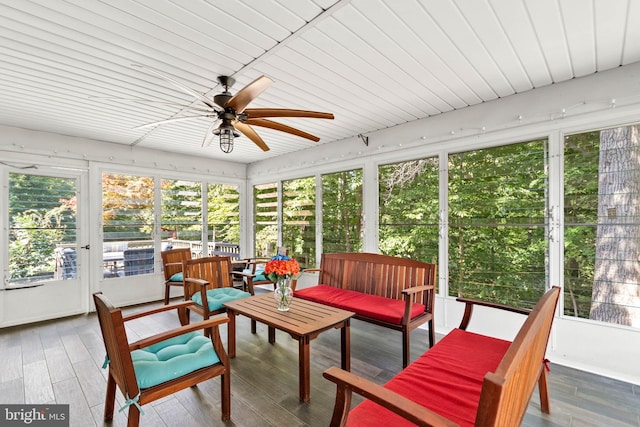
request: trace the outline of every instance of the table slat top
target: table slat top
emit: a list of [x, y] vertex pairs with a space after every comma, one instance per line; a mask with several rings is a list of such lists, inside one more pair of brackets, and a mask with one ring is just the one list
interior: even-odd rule
[[289, 311], [283, 312], [277, 310], [273, 293], [267, 293], [225, 303], [225, 307], [245, 316], [288, 333], [303, 336], [324, 330], [334, 326], [352, 317], [356, 313], [301, 299], [294, 298]]

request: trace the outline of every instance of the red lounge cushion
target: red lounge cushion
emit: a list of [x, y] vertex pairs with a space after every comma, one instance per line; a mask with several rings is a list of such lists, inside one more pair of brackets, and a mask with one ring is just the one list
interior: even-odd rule
[[[404, 313], [405, 305], [404, 301], [372, 295], [365, 294], [360, 292], [336, 288], [328, 285], [319, 285], [295, 291], [294, 296], [300, 298], [324, 304], [354, 312], [359, 315], [391, 323], [400, 324]], [[412, 308], [411, 319], [425, 312], [424, 304], [413, 304]]]
[[[487, 372], [494, 372], [509, 347], [510, 342], [465, 331], [458, 329], [454, 329], [433, 347], [388, 382], [384, 386], [463, 426], [473, 426], [477, 410], [483, 379]], [[415, 425], [384, 408], [366, 399], [352, 410], [348, 418], [347, 426], [413, 426]]]

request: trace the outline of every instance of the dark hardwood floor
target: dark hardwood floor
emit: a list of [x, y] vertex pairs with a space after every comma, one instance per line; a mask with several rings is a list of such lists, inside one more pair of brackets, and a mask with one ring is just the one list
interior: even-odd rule
[[[141, 417], [141, 426], [161, 426], [327, 426], [332, 412], [335, 386], [320, 375], [330, 366], [340, 366], [340, 333], [336, 329], [324, 333], [311, 343], [311, 402], [304, 405], [298, 401], [298, 343], [282, 332], [277, 332], [277, 344], [268, 344], [266, 327], [258, 324], [258, 333], [252, 336], [248, 319], [240, 316], [238, 320], [237, 357], [232, 360], [232, 421], [226, 424], [220, 421], [219, 400], [220, 396], [219, 377], [144, 407], [145, 415]], [[95, 313], [17, 327], [0, 329], [0, 403], [70, 403], [71, 427], [103, 426], [102, 415], [107, 372], [101, 368], [105, 354]], [[527, 426], [640, 426], [640, 386], [626, 383], [552, 364], [550, 376], [552, 415], [541, 414], [536, 389], [523, 424]], [[351, 328], [351, 371], [383, 384], [401, 369], [401, 337], [399, 333], [353, 320]], [[133, 340], [180, 324], [174, 312], [129, 322], [129, 339]], [[426, 350], [427, 332], [419, 329], [412, 334], [412, 361]], [[116, 411], [113, 426], [127, 425], [125, 415]], [[156, 304], [126, 308], [127, 313], [143, 310]], [[123, 404], [122, 396], [118, 396], [117, 408]], [[223, 339], [226, 346], [226, 328], [222, 328]]]

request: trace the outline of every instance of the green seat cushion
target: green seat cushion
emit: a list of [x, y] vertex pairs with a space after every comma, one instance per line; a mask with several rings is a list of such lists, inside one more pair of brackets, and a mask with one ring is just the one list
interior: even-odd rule
[[[251, 296], [251, 294], [235, 288], [227, 287], [223, 288], [219, 288], [208, 290], [206, 293], [208, 302], [209, 310], [214, 311], [222, 309], [224, 303]], [[192, 301], [201, 306], [203, 305], [201, 295], [199, 292], [192, 295]]]
[[183, 282], [183, 273], [181, 272], [180, 272], [173, 274], [168, 280], [168, 282]]
[[171, 338], [142, 349], [132, 351], [131, 355], [138, 384], [141, 389], [148, 388], [179, 377], [202, 368], [218, 363], [220, 360], [213, 347], [210, 339], [197, 332], [192, 332]]

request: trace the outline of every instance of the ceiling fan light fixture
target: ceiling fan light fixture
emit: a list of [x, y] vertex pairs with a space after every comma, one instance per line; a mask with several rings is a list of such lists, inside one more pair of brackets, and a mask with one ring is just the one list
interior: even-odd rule
[[228, 130], [223, 130], [220, 134], [220, 142], [219, 142], [221, 150], [225, 153], [230, 153], [233, 151], [234, 143], [234, 136], [232, 132]]
[[218, 128], [213, 131], [214, 135], [218, 135], [220, 148], [223, 152], [228, 154], [232, 152], [234, 147], [234, 139], [240, 135], [231, 124], [227, 124], [223, 123]]

